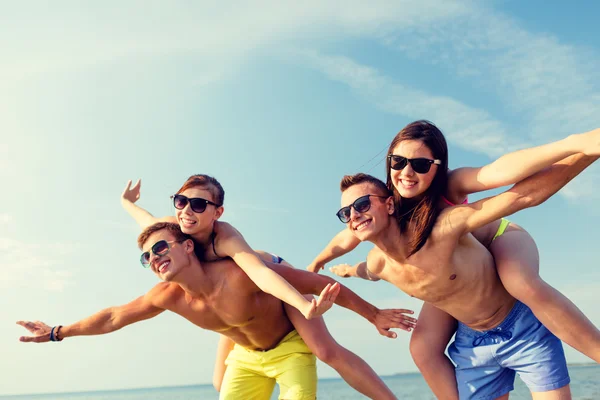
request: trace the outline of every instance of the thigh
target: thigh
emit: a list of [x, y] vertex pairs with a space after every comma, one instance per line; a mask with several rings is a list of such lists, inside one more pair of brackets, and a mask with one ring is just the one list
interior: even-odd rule
[[456, 378], [460, 399], [478, 399], [497, 398], [505, 395], [514, 389], [515, 371], [499, 365], [495, 358], [495, 345], [488, 345], [474, 346], [474, 340], [475, 336], [463, 335], [459, 330], [454, 341], [450, 346], [448, 350], [449, 355], [456, 366], [455, 368]]
[[228, 366], [224, 376], [219, 398], [221, 400], [233, 400], [246, 399], [269, 400], [272, 394], [275, 384], [275, 380], [251, 370], [243, 368], [231, 362]]
[[317, 391], [317, 381], [316, 364], [314, 361], [314, 356], [312, 356], [312, 363], [309, 359], [305, 360], [300, 360], [296, 358], [293, 366], [287, 368], [276, 376], [276, 381], [280, 388], [280, 394], [279, 399], [292, 400], [312, 400], [316, 399]]
[[562, 388], [570, 383], [566, 360], [564, 353], [562, 342], [545, 327], [533, 314], [530, 309], [520, 304], [520, 311], [511, 330], [512, 338], [501, 346], [496, 355], [504, 367], [509, 368], [517, 372], [522, 380], [527, 385], [531, 392], [547, 392]]
[[494, 258], [498, 274], [504, 286], [514, 297], [519, 298], [526, 296], [532, 289], [530, 287], [540, 280], [539, 275], [539, 254], [537, 246], [535, 242], [528, 232], [516, 225], [511, 223], [506, 229], [505, 233], [494, 240], [488, 248]]
[[417, 319], [417, 323], [411, 337], [411, 347], [420, 343], [425, 344], [429, 353], [434, 352], [444, 352], [456, 330], [457, 326], [456, 320], [451, 316], [445, 312], [430, 304], [425, 302], [422, 307]]
[[[295, 308], [285, 303], [285, 310], [290, 320], [310, 350], [322, 361], [329, 360], [333, 358], [339, 345], [331, 335], [327, 328], [322, 316], [308, 320]], [[312, 300], [312, 295], [304, 295], [308, 300]]]
[[571, 400], [572, 398], [569, 384], [558, 389], [546, 392], [532, 392], [532, 400]]

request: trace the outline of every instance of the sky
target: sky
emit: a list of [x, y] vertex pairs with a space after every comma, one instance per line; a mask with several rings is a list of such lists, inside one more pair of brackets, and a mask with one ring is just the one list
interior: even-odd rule
[[[600, 63], [600, 3], [589, 1], [573, 4], [507, 0], [479, 2], [445, 0], [312, 2], [293, 3], [270, 1], [231, 1], [227, 7], [210, 2], [108, 1], [99, 3], [22, 1], [2, 4], [0, 34], [0, 174], [4, 195], [0, 197], [0, 324], [0, 395], [210, 383], [218, 336], [167, 313], [105, 336], [69, 338], [60, 343], [38, 344], [18, 343], [18, 337], [26, 332], [15, 320], [40, 320], [52, 325], [72, 323], [104, 308], [125, 303], [149, 290], [158, 279], [138, 264], [137, 226], [120, 205], [120, 195], [128, 179], [143, 179], [140, 205], [156, 215], [174, 214], [169, 198], [191, 174], [204, 173], [217, 177], [225, 188], [225, 220], [238, 228], [253, 247], [277, 253], [299, 268], [304, 268], [343, 226], [335, 217], [340, 202], [339, 181], [343, 175], [363, 171], [385, 178], [383, 158], [390, 140], [409, 121], [426, 118], [439, 125], [449, 141], [450, 167], [485, 165], [506, 152], [545, 143], [599, 127], [600, 81], [596, 68]], [[548, 202], [510, 217], [534, 235], [541, 254], [541, 276], [573, 300], [596, 325], [600, 325], [599, 218], [598, 210], [600, 166], [593, 165]], [[326, 314], [327, 325], [338, 342], [360, 355], [381, 375], [416, 371], [408, 350], [409, 334], [401, 331], [395, 341], [378, 335], [374, 327], [348, 310], [337, 307]], [[420, 309], [421, 303], [388, 284], [346, 279], [342, 282], [377, 306]], [[365, 244], [339, 261], [353, 263], [363, 260], [371, 246]], [[585, 362], [589, 359], [565, 345], [568, 362]], [[335, 371], [319, 362], [319, 377], [337, 377]]]

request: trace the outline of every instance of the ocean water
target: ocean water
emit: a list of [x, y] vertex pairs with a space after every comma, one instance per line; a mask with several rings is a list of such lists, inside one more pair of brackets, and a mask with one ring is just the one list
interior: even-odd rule
[[[135, 400], [218, 400], [218, 393], [209, 385], [198, 385], [194, 386], [154, 388], [108, 391], [10, 396], [0, 396], [1, 400]], [[600, 400], [600, 365], [590, 366], [571, 366], [569, 370], [571, 378], [571, 387], [573, 399], [584, 400]], [[405, 374], [383, 378], [386, 383], [397, 396], [401, 399], [429, 400], [434, 398], [420, 374]], [[355, 400], [366, 398], [352, 389], [342, 379], [325, 379], [319, 381], [318, 400]], [[531, 399], [530, 393], [518, 377], [515, 382], [515, 389], [510, 396], [511, 400]], [[277, 399], [277, 388], [272, 397], [273, 400]]]

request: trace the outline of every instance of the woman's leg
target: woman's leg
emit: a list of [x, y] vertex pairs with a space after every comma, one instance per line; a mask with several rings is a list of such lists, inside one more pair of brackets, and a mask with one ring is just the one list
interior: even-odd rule
[[504, 233], [493, 241], [489, 248], [494, 257], [499, 276], [504, 286], [511, 295], [528, 306], [544, 326], [560, 339], [582, 353], [600, 363], [600, 332], [582, 312], [564, 295], [544, 281], [539, 275], [539, 253], [534, 240], [525, 230], [514, 224], [510, 224]]
[[[327, 329], [322, 317], [308, 320], [295, 308], [285, 304], [286, 312], [300, 335], [316, 357], [336, 370], [349, 385], [362, 394], [372, 399], [397, 399], [391, 391], [365, 361], [336, 342]], [[308, 300], [313, 296], [307, 295]]]
[[430, 388], [438, 399], [458, 399], [458, 391], [453, 363], [445, 354], [446, 347], [456, 330], [457, 324], [453, 317], [428, 303], [424, 303], [418, 317], [417, 324], [412, 334], [410, 345], [410, 351], [414, 361]]

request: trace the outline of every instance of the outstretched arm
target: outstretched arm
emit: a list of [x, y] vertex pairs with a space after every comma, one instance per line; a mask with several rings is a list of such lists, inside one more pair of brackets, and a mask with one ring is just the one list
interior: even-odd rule
[[346, 264], [339, 264], [332, 267], [330, 269], [331, 272], [341, 277], [358, 277], [363, 279], [373, 281], [377, 281], [381, 278], [370, 272], [367, 266], [367, 261], [363, 261], [353, 266]]
[[235, 344], [235, 342], [226, 336], [220, 335], [217, 351], [213, 376], [213, 385], [217, 392], [220, 392], [223, 379], [225, 373], [227, 368], [225, 362], [229, 354], [233, 348]]
[[280, 275], [302, 293], [319, 295], [327, 286], [339, 285], [340, 290], [335, 301], [336, 304], [351, 310], [357, 313], [375, 325], [379, 332], [383, 335], [388, 337], [395, 338], [396, 334], [388, 330], [392, 328], [398, 328], [409, 331], [414, 327], [416, 320], [403, 314], [413, 314], [413, 310], [399, 309], [382, 310], [369, 303], [350, 290], [329, 277], [272, 263], [267, 263], [268, 267]]
[[325, 264], [351, 251], [357, 247], [360, 242], [348, 229], [345, 229], [338, 233], [328, 244], [323, 250], [312, 262], [307, 268], [309, 271], [318, 273], [322, 269], [324, 268]]
[[217, 246], [217, 253], [231, 257], [235, 262], [261, 290], [272, 295], [296, 308], [308, 319], [316, 317], [328, 310], [332, 306], [315, 300], [309, 301], [282, 277], [267, 267], [260, 257], [248, 244], [243, 237], [240, 232], [227, 223], [220, 223], [219, 226]]
[[499, 218], [507, 216], [525, 208], [536, 206], [542, 203], [557, 192], [598, 158], [597, 156], [592, 157], [581, 154], [575, 154], [553, 165], [549, 168], [530, 177], [520, 182], [509, 190], [498, 195], [478, 201], [468, 205], [455, 206], [445, 210], [440, 216], [445, 231], [455, 233], [459, 236], [467, 232], [471, 232], [476, 229]]
[[129, 180], [121, 196], [121, 203], [123, 207], [134, 219], [142, 229], [143, 229], [158, 222], [170, 222], [177, 223], [176, 217], [170, 216], [159, 218], [155, 217], [146, 210], [135, 204], [140, 197], [141, 179], [139, 179], [132, 188], [131, 183], [133, 182]]
[[[130, 324], [154, 317], [165, 310], [152, 304], [152, 291], [147, 294], [140, 297], [125, 305], [107, 308], [93, 315], [73, 324], [64, 326], [59, 330], [59, 339], [73, 336], [94, 335], [106, 334], [122, 328]], [[50, 341], [51, 327], [39, 321], [34, 322], [26, 321], [18, 321], [17, 323], [30, 331], [34, 336], [24, 336], [20, 337], [20, 341], [25, 342], [34, 342], [38, 343]]]
[[450, 172], [448, 180], [448, 190], [447, 197], [456, 204], [460, 204], [468, 194], [496, 188], [516, 183], [569, 156], [578, 153], [593, 156], [600, 155], [600, 128], [581, 134], [575, 134], [556, 142], [513, 152], [505, 155], [485, 166], [477, 168], [460, 168]]

